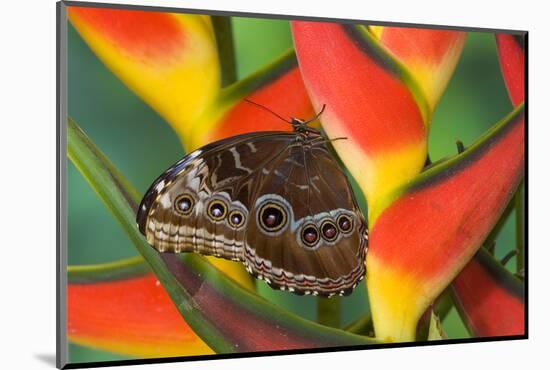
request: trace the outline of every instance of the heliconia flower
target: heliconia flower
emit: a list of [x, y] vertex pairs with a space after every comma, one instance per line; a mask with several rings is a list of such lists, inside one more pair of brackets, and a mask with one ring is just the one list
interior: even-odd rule
[[[520, 335], [524, 334], [524, 284], [515, 277], [483, 250], [480, 250], [455, 279], [452, 284], [455, 302], [471, 334], [475, 336], [491, 336]], [[496, 37], [501, 68], [513, 105], [519, 105], [524, 100], [524, 69], [524, 37], [505, 34], [497, 34]]]
[[420, 86], [424, 95], [428, 101], [432, 112], [445, 89], [448, 82], [454, 71], [455, 66], [461, 54], [466, 37], [466, 32], [456, 31], [400, 27], [370, 26], [369, 29], [386, 49], [406, 66]]
[[522, 282], [510, 273], [486, 251], [482, 248], [453, 281], [452, 288], [457, 304], [457, 308], [471, 335], [479, 337], [519, 335], [525, 334], [524, 290]]
[[520, 107], [498, 124], [484, 137], [454, 159], [441, 165], [432, 167], [396, 194], [394, 198], [377, 219], [371, 230], [369, 249], [367, 260], [369, 298], [373, 301], [372, 312], [377, 336], [394, 340], [413, 340], [417, 320], [429, 304], [436, 298], [474, 254], [497, 221], [521, 180], [524, 169], [524, 109]]
[[220, 87], [220, 67], [212, 24], [208, 16], [119, 9], [68, 6], [68, 15], [72, 24], [93, 51], [115, 75], [121, 79], [125, 84], [170, 123], [180, 136], [185, 136], [191, 128], [191, 122], [214, 98], [218, 94]]
[[[419, 43], [417, 30], [401, 29], [385, 38], [383, 30], [370, 32], [363, 26], [316, 22], [293, 22], [293, 34], [299, 63], [305, 84], [315, 107], [325, 102], [329, 104], [322, 118], [322, 126], [330, 137], [346, 136], [348, 140], [335, 142], [334, 147], [365, 193], [369, 208], [369, 250], [367, 256], [367, 284], [375, 332], [378, 339], [389, 341], [410, 341], [415, 339], [416, 327], [420, 316], [473, 256], [499, 217], [523, 176], [524, 148], [524, 116], [522, 106], [515, 110], [463, 153], [433, 166], [421, 173], [426, 157], [427, 135], [430, 115], [439, 94], [434, 87], [439, 83], [422, 83], [422, 73], [415, 72], [423, 57], [427, 66], [433, 61], [433, 52], [423, 54], [407, 42]], [[433, 81], [446, 81], [456, 62], [463, 39], [461, 33], [449, 38], [448, 31], [434, 31], [424, 33], [432, 50], [452, 50], [444, 54], [449, 60], [438, 63], [446, 68], [433, 68]], [[411, 50], [418, 52], [411, 58]]]
[[146, 268], [141, 257], [111, 264], [92, 266], [73, 266], [69, 268], [68, 300], [67, 311], [68, 339], [74, 343], [122, 354], [143, 358], [207, 354], [214, 353], [188, 326], [155, 276]]

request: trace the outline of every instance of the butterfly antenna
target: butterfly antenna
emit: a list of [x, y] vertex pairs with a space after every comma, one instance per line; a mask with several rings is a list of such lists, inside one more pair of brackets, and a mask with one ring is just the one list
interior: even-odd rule
[[321, 110], [312, 118], [304, 122], [304, 124], [308, 124], [309, 123], [318, 120], [321, 115], [324, 111], [326, 106], [326, 104], [323, 104]]
[[312, 145], [320, 145], [335, 141], [340, 140], [346, 140], [349, 138], [345, 137], [336, 137], [338, 138], [329, 139], [325, 139], [312, 143]]
[[283, 117], [265, 106], [262, 105], [252, 101], [245, 98], [244, 101], [245, 101], [256, 106], [261, 108], [268, 112], [269, 112], [280, 119], [288, 123], [291, 123], [292, 125], [292, 121], [288, 120]]
[[338, 138], [329, 139], [328, 142], [330, 142], [340, 140], [346, 140], [349, 138], [345, 137], [336, 137]]

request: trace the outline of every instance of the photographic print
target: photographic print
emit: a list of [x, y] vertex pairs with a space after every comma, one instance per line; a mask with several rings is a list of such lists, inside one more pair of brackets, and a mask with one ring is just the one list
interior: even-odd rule
[[526, 323], [526, 116], [525, 94], [527, 31], [498, 30], [346, 20], [164, 8], [62, 2], [58, 4], [58, 77], [60, 184], [61, 188], [58, 284], [58, 367], [118, 364], [377, 348], [527, 338]]

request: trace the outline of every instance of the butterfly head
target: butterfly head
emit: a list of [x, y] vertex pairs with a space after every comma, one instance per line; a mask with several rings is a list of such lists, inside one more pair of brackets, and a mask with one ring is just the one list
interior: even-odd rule
[[247, 102], [269, 112], [277, 117], [282, 120], [291, 124], [295, 132], [301, 133], [306, 137], [316, 137], [321, 136], [320, 131], [314, 128], [308, 126], [308, 124], [315, 121], [319, 119], [324, 110], [326, 105], [324, 103], [321, 109], [314, 117], [307, 120], [303, 120], [298, 118], [292, 117], [290, 121], [286, 119], [272, 110], [267, 107], [257, 103], [248, 99], [243, 100]]
[[314, 117], [307, 120], [298, 119], [293, 117], [290, 122], [293, 127], [294, 131], [302, 134], [307, 137], [317, 137], [321, 136], [320, 131], [316, 129], [309, 126], [309, 123], [313, 122], [319, 119], [324, 110], [326, 106], [324, 103], [321, 109]]
[[301, 134], [306, 138], [313, 138], [321, 136], [321, 135], [320, 131], [312, 127], [308, 126], [308, 123], [313, 122], [310, 120], [306, 121], [296, 118], [292, 117], [290, 122], [293, 128], [294, 132], [300, 133]]
[[293, 128], [294, 132], [301, 134], [299, 137], [302, 142], [313, 146], [322, 145], [326, 144], [326, 143], [338, 140], [344, 140], [348, 138], [344, 137], [340, 137], [329, 139], [325, 138], [320, 131], [314, 128], [309, 126], [309, 123], [313, 122], [319, 119], [325, 108], [324, 103], [321, 109], [313, 118], [306, 120], [300, 119], [292, 117], [290, 122]]

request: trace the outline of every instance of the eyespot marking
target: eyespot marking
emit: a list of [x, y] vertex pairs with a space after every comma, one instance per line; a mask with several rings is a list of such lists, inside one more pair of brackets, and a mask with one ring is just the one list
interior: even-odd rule
[[285, 227], [288, 221], [288, 216], [285, 208], [278, 204], [270, 201], [263, 205], [258, 213], [258, 222], [264, 231], [271, 232], [276, 232], [280, 230]]
[[224, 202], [218, 199], [213, 199], [209, 204], [207, 211], [208, 216], [214, 221], [220, 221], [224, 219], [226, 215], [227, 211], [227, 208]]
[[242, 226], [243, 225], [245, 221], [245, 217], [243, 213], [239, 210], [234, 210], [229, 213], [228, 218], [229, 225], [233, 227], [234, 228], [238, 228]]
[[324, 239], [330, 242], [331, 242], [337, 239], [338, 235], [338, 230], [336, 226], [332, 221], [328, 220], [327, 220], [322, 223], [321, 228], [321, 233]]
[[306, 224], [302, 229], [301, 235], [301, 239], [302, 241], [306, 246], [311, 248], [315, 246], [319, 240], [319, 232], [317, 228], [314, 224]]
[[339, 230], [343, 233], [346, 234], [352, 231], [353, 229], [353, 219], [346, 215], [343, 214], [338, 217], [337, 222]]
[[185, 216], [189, 215], [192, 211], [195, 203], [193, 197], [188, 194], [182, 194], [178, 196], [174, 202], [174, 208], [176, 212], [177, 213], [181, 215]]

